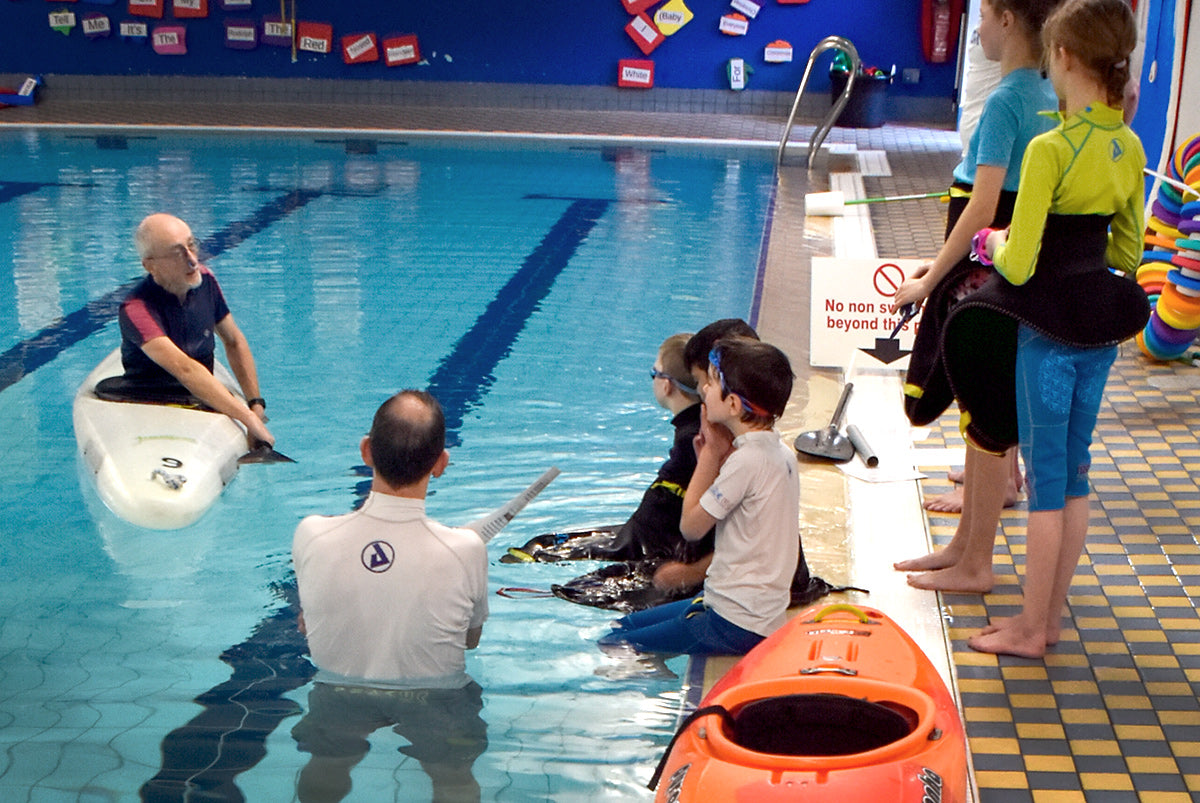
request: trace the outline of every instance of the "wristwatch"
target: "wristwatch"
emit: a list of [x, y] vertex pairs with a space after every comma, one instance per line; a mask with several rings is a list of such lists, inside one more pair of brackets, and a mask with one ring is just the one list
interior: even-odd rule
[[267, 404], [264, 399], [260, 397], [255, 397], [247, 400], [247, 406], [252, 407], [257, 404], [262, 406], [265, 411]]

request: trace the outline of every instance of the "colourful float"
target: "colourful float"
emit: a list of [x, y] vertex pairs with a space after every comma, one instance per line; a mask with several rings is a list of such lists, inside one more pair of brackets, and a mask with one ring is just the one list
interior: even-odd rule
[[1152, 359], [1165, 362], [1186, 357], [1200, 331], [1200, 239], [1194, 236], [1200, 229], [1200, 201], [1195, 200], [1200, 193], [1200, 134], [1190, 139], [1177, 149], [1167, 168], [1168, 175], [1151, 173], [1160, 179], [1156, 195], [1151, 205], [1144, 240], [1143, 262], [1136, 274], [1137, 282], [1147, 294], [1152, 306], [1151, 320], [1135, 340], [1144, 354]]
[[676, 734], [651, 782], [659, 801], [858, 801], [962, 803], [967, 797], [968, 769], [963, 726], [954, 700], [933, 663], [895, 622], [878, 610], [840, 604], [806, 609], [741, 659], [710, 691]]

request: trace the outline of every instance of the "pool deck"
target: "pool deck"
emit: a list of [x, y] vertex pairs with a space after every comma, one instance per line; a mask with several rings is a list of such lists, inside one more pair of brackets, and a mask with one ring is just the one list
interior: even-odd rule
[[[901, 413], [898, 372], [856, 364], [849, 376], [856, 385], [847, 420], [859, 423], [882, 459], [920, 465], [929, 478], [887, 483], [863, 482], [825, 464], [804, 463], [802, 531], [811, 566], [828, 581], [869, 587], [871, 595], [854, 597], [899, 618], [953, 682], [966, 722], [978, 799], [984, 803], [1082, 801], [1200, 802], [1200, 550], [1195, 533], [1200, 531], [1200, 371], [1186, 364], [1152, 364], [1130, 342], [1123, 345], [1106, 392], [1093, 453], [1094, 500], [1089, 541], [1075, 578], [1062, 640], [1043, 660], [1000, 658], [971, 652], [964, 640], [992, 617], [1010, 615], [1019, 608], [1025, 546], [1023, 505], [1004, 512], [995, 555], [997, 586], [989, 595], [918, 592], [889, 564], [949, 540], [957, 517], [924, 514], [921, 499], [948, 490], [944, 469], [961, 457], [963, 446], [953, 411], [925, 430], [911, 431]], [[834, 129], [827, 141], [839, 153], [810, 171], [789, 161], [780, 171], [758, 321], [759, 332], [789, 353], [799, 377], [794, 402], [781, 427], [786, 437], [828, 425], [846, 371], [809, 367], [810, 267], [813, 256], [929, 257], [941, 243], [945, 207], [926, 201], [873, 206], [846, 219], [806, 217], [803, 195], [843, 181], [868, 196], [939, 191], [958, 157], [957, 136], [942, 129], [889, 125], [873, 130]], [[629, 142], [655, 138], [746, 142], [774, 150], [784, 121], [749, 115], [456, 106], [450, 100], [403, 106], [133, 102], [51, 102], [0, 111], [0, 126], [208, 126], [584, 136]], [[858, 153], [885, 152], [889, 171], [857, 170]], [[803, 143], [812, 124], [798, 126], [791, 141]], [[710, 680], [723, 664], [709, 666]]]

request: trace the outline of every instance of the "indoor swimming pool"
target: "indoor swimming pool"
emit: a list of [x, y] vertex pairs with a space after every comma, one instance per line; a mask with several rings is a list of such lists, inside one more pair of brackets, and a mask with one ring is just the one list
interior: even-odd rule
[[[490, 586], [544, 589], [595, 566], [498, 564], [504, 549], [548, 530], [620, 522], [633, 510], [671, 443], [668, 415], [654, 404], [648, 373], [663, 338], [722, 317], [754, 318], [756, 280], [774, 180], [770, 151], [653, 144], [638, 148], [596, 141], [360, 138], [350, 135], [191, 134], [180, 130], [68, 130], [0, 132], [0, 462], [0, 743], [0, 799], [28, 801], [291, 800], [306, 759], [290, 732], [307, 707], [313, 671], [296, 626], [290, 536], [303, 515], [346, 513], [367, 487], [357, 445], [380, 401], [403, 387], [429, 388], [446, 407], [452, 465], [433, 485], [428, 512], [447, 524], [462, 524], [501, 504], [552, 465], [563, 472], [490, 546]], [[79, 474], [71, 422], [71, 399], [86, 373], [119, 343], [115, 304], [142, 273], [130, 236], [139, 219], [158, 210], [188, 221], [254, 351], [278, 447], [295, 465], [246, 465], [204, 518], [185, 530], [161, 532], [137, 529], [106, 511]], [[466, 668], [483, 689], [488, 748], [473, 765], [485, 801], [649, 800], [645, 785], [676, 724], [682, 680], [630, 676], [594, 646], [612, 613], [528, 594], [491, 597], [491, 616]], [[427, 801], [431, 783], [398, 736], [384, 727], [353, 774], [352, 801]], [[667, 663], [682, 676], [686, 659]]]

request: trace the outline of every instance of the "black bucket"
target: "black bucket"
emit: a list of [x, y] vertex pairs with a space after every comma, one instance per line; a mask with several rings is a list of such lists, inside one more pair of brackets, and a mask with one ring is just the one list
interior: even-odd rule
[[[888, 80], [859, 74], [855, 81], [846, 105], [835, 122], [835, 126], [861, 128], [879, 128], [885, 123], [884, 109]], [[850, 74], [843, 71], [831, 71], [831, 106], [837, 102], [844, 90]]]

